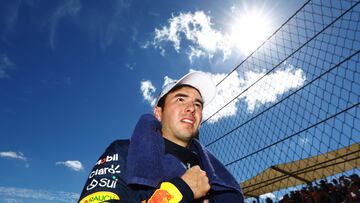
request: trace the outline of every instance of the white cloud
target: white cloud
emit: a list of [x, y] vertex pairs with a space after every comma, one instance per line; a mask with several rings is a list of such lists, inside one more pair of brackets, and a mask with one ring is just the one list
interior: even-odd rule
[[68, 192], [57, 191], [55, 192], [43, 190], [37, 190], [21, 188], [7, 187], [0, 187], [0, 198], [10, 200], [7, 202], [22, 202], [21, 200], [25, 199], [30, 200], [39, 200], [48, 201], [53, 200], [51, 201], [72, 202], [76, 202], [78, 199], [80, 195], [78, 193]]
[[68, 160], [69, 161], [61, 162], [56, 162], [56, 165], [64, 165], [71, 169], [75, 171], [79, 171], [84, 169], [84, 168], [81, 162], [80, 161], [76, 161]]
[[190, 62], [192, 63], [193, 61], [194, 56], [196, 58], [200, 58], [201, 56], [205, 56], [206, 54], [205, 52], [200, 49], [197, 49], [192, 46], [189, 46], [190, 49], [189, 49], [188, 53], [189, 57], [188, 57]]
[[231, 54], [231, 44], [228, 39], [228, 35], [223, 35], [220, 31], [213, 29], [210, 17], [206, 15], [203, 11], [197, 11], [195, 12], [181, 13], [177, 16], [173, 16], [168, 20], [169, 24], [168, 26], [164, 26], [160, 29], [156, 28], [155, 31], [155, 36], [153, 44], [155, 47], [160, 49], [162, 54], [164, 54], [165, 50], [162, 45], [162, 42], [172, 42], [174, 49], [178, 52], [180, 52], [181, 41], [186, 40], [190, 44], [188, 49], [189, 59], [191, 60], [195, 57], [200, 57], [206, 55], [211, 59], [216, 52], [222, 52], [224, 59]]
[[167, 76], [164, 77], [164, 82], [162, 87], [164, 87], [168, 84], [176, 81], [176, 80], [171, 78]]
[[239, 10], [234, 6], [230, 9], [234, 15], [228, 16], [228, 22], [226, 27], [222, 30], [213, 28], [215, 27], [210, 16], [203, 11], [189, 12], [179, 13], [178, 15], [174, 15], [168, 20], [168, 24], [161, 27], [155, 28], [154, 35], [153, 45], [160, 50], [162, 56], [165, 54], [165, 44], [168, 43], [172, 44], [176, 52], [180, 53], [183, 48], [191, 63], [194, 59], [206, 56], [211, 60], [215, 54], [222, 54], [224, 61], [234, 52], [247, 56], [257, 48], [269, 37], [273, 30], [272, 17], [269, 12], [263, 9], [251, 9]]
[[0, 54], [0, 79], [4, 78], [8, 78], [11, 76], [8, 73], [8, 72], [9, 69], [13, 69], [15, 65], [7, 56], [2, 54], [1, 56]]
[[151, 43], [147, 41], [148, 42], [140, 43], [140, 47], [144, 49], [148, 48], [151, 44]]
[[[239, 97], [239, 99], [244, 99], [247, 104], [249, 112], [251, 112], [259, 105], [275, 102], [279, 96], [292, 89], [296, 89], [303, 85], [306, 79], [304, 72], [300, 69], [296, 69], [290, 65], [284, 70], [279, 70], [266, 76], [259, 81], [246, 92]], [[265, 74], [265, 71], [257, 72], [250, 71], [245, 74], [245, 78], [243, 82], [243, 87], [248, 87]]]
[[[204, 120], [210, 116], [213, 115], [208, 121], [211, 123], [217, 122], [220, 118], [224, 118], [236, 115], [238, 109], [236, 104], [240, 101], [244, 101], [246, 103], [248, 112], [250, 113], [254, 111], [256, 107], [259, 107], [267, 103], [275, 103], [281, 95], [291, 90], [297, 89], [303, 85], [306, 79], [304, 72], [299, 68], [297, 69], [290, 65], [288, 65], [285, 69], [279, 70], [264, 77], [221, 110], [214, 115], [213, 114], [226, 104], [233, 99], [259, 79], [265, 75], [265, 71], [258, 72], [252, 71], [245, 72], [243, 77], [241, 79], [236, 71], [234, 72], [217, 87], [217, 94], [214, 100], [204, 110]], [[226, 75], [222, 74], [215, 75], [212, 75], [214, 81], [219, 81]]]
[[[230, 117], [236, 115], [238, 111], [238, 102], [243, 101], [246, 105], [248, 112], [251, 113], [258, 107], [267, 103], [275, 103], [281, 95], [291, 90], [297, 89], [303, 85], [306, 79], [305, 73], [299, 68], [295, 68], [290, 65], [285, 63], [286, 67], [283, 69], [265, 76], [266, 72], [264, 71], [257, 72], [253, 71], [248, 71], [240, 76], [237, 71], [235, 71], [217, 86], [217, 92], [216, 96], [212, 102], [204, 108], [203, 115], [203, 120], [208, 119], [211, 115], [211, 118], [207, 122], [212, 123], [216, 122], [220, 119]], [[142, 89], [144, 99], [151, 104], [155, 100], [153, 96], [156, 89], [151, 83], [150, 81], [143, 81], [141, 89]], [[216, 74], [206, 73], [211, 77], [215, 84], [221, 81], [227, 74]], [[163, 86], [175, 80], [167, 76], [165, 76]], [[242, 92], [263, 76], [264, 77], [243, 93]], [[190, 68], [189, 72], [195, 71]], [[223, 107], [228, 103], [227, 107]], [[144, 85], [143, 82], [147, 82]]]
[[153, 106], [155, 105], [156, 97], [155, 99], [154, 94], [156, 90], [156, 88], [155, 88], [150, 80], [144, 80], [146, 81], [141, 81], [141, 84], [140, 89], [142, 93], [144, 100], [148, 102], [151, 106]]
[[[204, 108], [204, 119], [206, 119], [210, 116], [213, 115], [209, 121], [211, 123], [215, 122], [222, 118], [233, 116], [237, 113], [237, 109], [236, 105], [238, 101], [236, 100], [230, 103], [224, 108], [220, 111], [215, 114], [214, 113], [238, 95], [242, 89], [241, 82], [240, 78], [237, 72], [235, 71], [225, 80], [217, 88], [217, 93], [213, 101], [209, 105]], [[216, 84], [227, 75], [225, 74], [211, 74], [209, 73], [215, 83]]]
[[[145, 101], [147, 102], [152, 106], [154, 106], [157, 98], [154, 96], [156, 91], [156, 88], [155, 88], [150, 80], [144, 80], [146, 81], [142, 81], [141, 84], [140, 89], [142, 93], [142, 95]], [[175, 80], [167, 76], [164, 77], [164, 82], [162, 88], [166, 86], [168, 84], [175, 81]]]
[[0, 157], [6, 158], [10, 158], [23, 160], [26, 161], [27, 159], [24, 155], [23, 153], [19, 152], [8, 151], [6, 152], [0, 152]]
[[260, 198], [265, 199], [269, 197], [269, 198], [274, 199], [277, 197], [272, 193], [267, 193], [259, 196]]

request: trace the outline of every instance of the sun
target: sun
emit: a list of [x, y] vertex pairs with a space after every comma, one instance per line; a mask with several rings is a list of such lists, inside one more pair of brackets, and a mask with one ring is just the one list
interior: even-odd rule
[[270, 36], [271, 28], [271, 24], [268, 16], [262, 12], [255, 10], [246, 11], [234, 20], [231, 24], [230, 39], [233, 45], [234, 46], [239, 49], [241, 53], [247, 56], [251, 53], [257, 48]]

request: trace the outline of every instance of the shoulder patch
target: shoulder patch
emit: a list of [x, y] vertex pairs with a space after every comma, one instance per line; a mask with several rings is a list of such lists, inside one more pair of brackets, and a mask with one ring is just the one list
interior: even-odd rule
[[111, 192], [105, 191], [100, 191], [98, 192], [93, 193], [89, 195], [88, 195], [82, 199], [81, 199], [79, 203], [94, 203], [103, 202], [109, 200], [120, 200], [120, 197], [117, 195]]

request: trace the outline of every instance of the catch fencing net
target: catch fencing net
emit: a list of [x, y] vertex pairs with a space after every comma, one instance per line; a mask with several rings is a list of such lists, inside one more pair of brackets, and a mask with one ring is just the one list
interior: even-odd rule
[[200, 140], [230, 171], [237, 179], [247, 198], [264, 195], [277, 201], [292, 191], [306, 187], [309, 192], [321, 178], [330, 182], [332, 178], [342, 178], [359, 173], [360, 159], [360, 108], [360, 1], [331, 0], [323, 1], [316, 0], [307, 2], [300, 8], [275, 32], [259, 47], [228, 74], [218, 81], [217, 87], [219, 96], [205, 108], [206, 114], [202, 124]]

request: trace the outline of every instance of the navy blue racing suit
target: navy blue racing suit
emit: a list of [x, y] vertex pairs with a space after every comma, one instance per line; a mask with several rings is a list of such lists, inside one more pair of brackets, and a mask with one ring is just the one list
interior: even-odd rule
[[[200, 201], [193, 199], [193, 194], [190, 188], [180, 177], [185, 173], [188, 168], [183, 162], [180, 157], [168, 152], [165, 148], [164, 139], [160, 133], [161, 125], [153, 115], [145, 114], [139, 120], [132, 135], [131, 140], [119, 140], [115, 141], [108, 147], [100, 158], [96, 163], [89, 175], [80, 197], [79, 203], [116, 202], [133, 202], [142, 203], [146, 202], [173, 203], [182, 202], [187, 203]], [[199, 158], [198, 162], [202, 170], [206, 171], [211, 189], [209, 193], [206, 197], [210, 202], [226, 202], [243, 203], [244, 201], [242, 192], [239, 185], [235, 179], [219, 161], [201, 145], [195, 138], [189, 145], [189, 150], [193, 151]]]
[[[156, 187], [150, 187], [138, 185], [127, 185], [125, 181], [126, 179], [126, 162], [129, 145], [129, 140], [116, 140], [107, 148], [103, 154], [95, 164], [90, 173], [80, 196], [79, 203], [92, 203], [105, 202], [114, 203], [116, 202], [121, 203], [125, 202], [129, 203], [152, 202], [159, 202], [155, 199], [163, 198], [164, 194], [168, 195], [172, 192], [168, 192], [166, 187], [161, 189], [161, 185], [171, 184], [176, 187], [182, 198], [180, 202], [191, 202], [193, 199], [193, 195], [191, 190], [181, 178], [174, 178], [166, 182], [163, 182]], [[173, 194], [174, 197], [177, 194]]]

